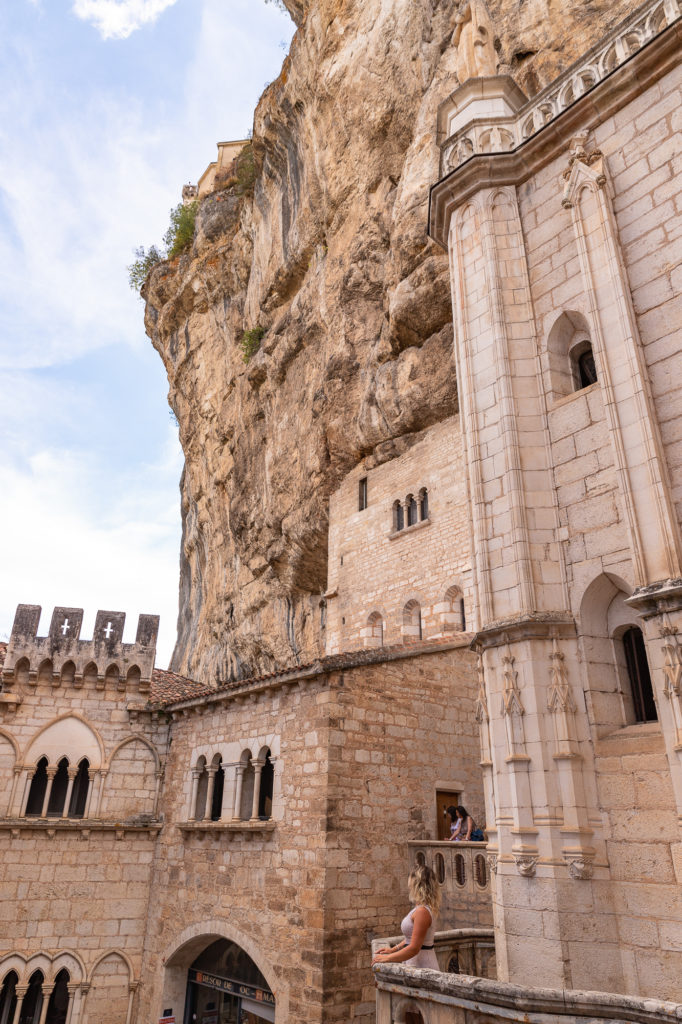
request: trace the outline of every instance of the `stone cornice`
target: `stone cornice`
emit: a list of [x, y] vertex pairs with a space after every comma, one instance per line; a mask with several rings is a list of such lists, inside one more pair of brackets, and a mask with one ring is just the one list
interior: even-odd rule
[[554, 636], [563, 637], [576, 635], [576, 622], [569, 612], [539, 612], [534, 614], [521, 616], [493, 622], [481, 628], [476, 634], [471, 644], [472, 649], [479, 652], [493, 647], [501, 646], [510, 641], [517, 642], [529, 639], [548, 639]]
[[[577, 133], [591, 130], [642, 93], [679, 63], [682, 49], [682, 18], [678, 18], [647, 42], [635, 53], [585, 92], [533, 134], [506, 152], [475, 153], [435, 184], [430, 189], [428, 235], [446, 250], [450, 220], [454, 211], [481, 189], [522, 183], [563, 152]], [[546, 89], [516, 114], [515, 125], [523, 124], [534, 106], [539, 108]], [[576, 75], [581, 62], [566, 73]]]

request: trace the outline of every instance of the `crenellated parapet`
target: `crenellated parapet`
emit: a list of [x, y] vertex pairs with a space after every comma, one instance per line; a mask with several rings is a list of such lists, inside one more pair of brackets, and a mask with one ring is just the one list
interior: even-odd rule
[[80, 639], [84, 611], [78, 608], [56, 607], [53, 612], [48, 636], [37, 636], [41, 612], [41, 606], [19, 604], [17, 609], [2, 673], [2, 691], [7, 696], [24, 688], [42, 685], [80, 688], [87, 685], [101, 690], [112, 688], [123, 691], [129, 688], [143, 694], [149, 691], [154, 664], [160, 616], [140, 614], [135, 643], [123, 643], [125, 612], [98, 610], [92, 640]]

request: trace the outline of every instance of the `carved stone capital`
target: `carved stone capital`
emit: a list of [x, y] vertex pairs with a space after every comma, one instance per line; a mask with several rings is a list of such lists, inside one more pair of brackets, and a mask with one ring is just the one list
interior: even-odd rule
[[594, 869], [592, 858], [584, 855], [569, 855], [564, 858], [571, 878], [575, 880], [588, 880], [592, 878]]
[[538, 859], [537, 856], [525, 855], [516, 855], [515, 859], [517, 870], [523, 877], [534, 877], [536, 873], [536, 868]]

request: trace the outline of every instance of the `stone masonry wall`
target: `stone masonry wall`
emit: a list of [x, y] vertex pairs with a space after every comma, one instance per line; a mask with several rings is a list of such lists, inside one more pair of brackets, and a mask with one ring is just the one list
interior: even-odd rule
[[[471, 544], [468, 523], [466, 484], [458, 416], [454, 416], [424, 431], [415, 444], [404, 453], [380, 465], [368, 459], [351, 472], [330, 499], [328, 610], [326, 634], [327, 654], [373, 644], [367, 618], [378, 611], [383, 620], [383, 644], [400, 643], [403, 623], [403, 607], [413, 599], [420, 603], [424, 638], [454, 630], [452, 619], [459, 619], [459, 607], [453, 612], [446, 610], [445, 594], [449, 587], [457, 586], [464, 597], [466, 618], [473, 617], [471, 571]], [[429, 522], [394, 533], [392, 504], [412, 493], [417, 498], [422, 487], [428, 490]], [[359, 511], [359, 481], [367, 476], [368, 508]]]
[[[21, 698], [16, 710], [3, 706], [0, 710], [0, 875], [0, 971], [15, 967], [22, 983], [26, 982], [22, 961], [40, 954], [40, 968], [50, 977], [52, 963], [69, 968], [72, 984], [90, 981], [89, 991], [80, 994], [80, 1022], [122, 1024], [126, 1019], [131, 984], [139, 983], [149, 898], [152, 888], [155, 841], [158, 827], [144, 822], [153, 817], [158, 769], [165, 757], [168, 731], [164, 716], [128, 713], [127, 703], [139, 700], [136, 686], [131, 694], [110, 683], [100, 688], [86, 681], [78, 688], [39, 681], [33, 685], [14, 685], [11, 699]], [[84, 753], [89, 757], [93, 775], [89, 815], [83, 819], [21, 818], [19, 814], [36, 761], [44, 754], [53, 766], [64, 755], [73, 768]], [[137, 772], [123, 779], [117, 766], [129, 765], [132, 754]], [[103, 778], [102, 802], [97, 816], [99, 784]], [[13, 788], [14, 767], [20, 768]]]
[[[265, 975], [277, 997], [278, 1019], [296, 1024], [355, 1020], [367, 1024], [373, 1019], [374, 998], [369, 941], [373, 935], [393, 934], [406, 909], [407, 839], [435, 837], [435, 780], [452, 778], [476, 813], [482, 813], [470, 654], [464, 647], [349, 668], [223, 702], [213, 702], [197, 713], [176, 716], [164, 807], [167, 823], [160, 840], [150, 922], [140, 1020], [151, 1019], [168, 1006], [181, 1014], [187, 968], [212, 935], [229, 937], [243, 946]], [[237, 830], [217, 825], [203, 830], [177, 827], [187, 820], [191, 770], [197, 751], [249, 743], [255, 735], [278, 741], [277, 772], [283, 798], [275, 830]]]

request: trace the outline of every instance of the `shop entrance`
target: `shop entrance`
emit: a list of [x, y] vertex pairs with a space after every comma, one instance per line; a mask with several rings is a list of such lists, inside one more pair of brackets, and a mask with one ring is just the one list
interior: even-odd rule
[[188, 1024], [262, 1024], [275, 1021], [275, 999], [264, 977], [248, 954], [236, 944], [226, 939], [219, 939], [209, 945], [192, 963], [187, 974], [187, 990], [183, 1023]]

